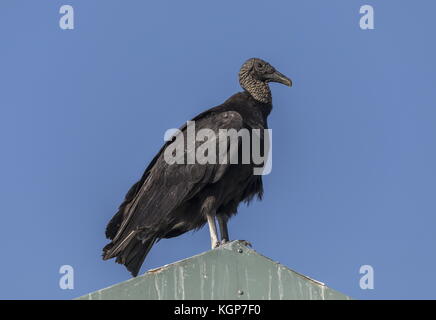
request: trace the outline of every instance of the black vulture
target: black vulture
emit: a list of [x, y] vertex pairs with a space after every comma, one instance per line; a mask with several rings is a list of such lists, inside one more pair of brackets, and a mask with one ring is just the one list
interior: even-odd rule
[[[130, 188], [118, 211], [109, 222], [106, 229], [106, 237], [112, 241], [103, 248], [103, 260], [116, 257], [116, 262], [124, 264], [133, 276], [137, 275], [144, 260], [154, 243], [163, 238], [172, 238], [192, 230], [196, 230], [208, 223], [213, 249], [229, 240], [227, 225], [228, 218], [237, 213], [239, 202], [248, 202], [256, 195], [260, 200], [263, 193], [262, 176], [253, 174], [253, 168], [257, 165], [251, 159], [247, 162], [239, 161], [235, 162], [203, 163], [169, 163], [165, 157], [165, 150], [174, 142], [174, 138], [165, 144], [147, 167], [141, 179]], [[251, 58], [242, 65], [239, 74], [239, 81], [243, 91], [235, 94], [223, 103], [200, 114], [194, 118], [196, 129], [207, 128], [219, 135], [222, 129], [247, 130], [252, 137], [255, 129], [262, 130], [267, 128], [267, 118], [272, 109], [272, 100], [269, 82], [276, 82], [291, 86], [291, 80], [279, 72], [267, 62], [258, 58]], [[184, 147], [181, 152], [185, 158], [194, 150]], [[236, 156], [241, 157], [240, 137], [238, 137]], [[178, 131], [186, 137], [187, 126], [185, 125]], [[221, 237], [220, 242], [217, 233], [215, 218], [218, 223]], [[264, 135], [260, 134], [262, 140]]]

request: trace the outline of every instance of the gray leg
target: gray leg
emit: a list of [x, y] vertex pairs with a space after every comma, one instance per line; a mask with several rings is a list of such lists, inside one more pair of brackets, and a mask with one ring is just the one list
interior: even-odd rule
[[223, 244], [229, 241], [229, 237], [227, 225], [227, 218], [220, 215], [217, 215], [217, 218], [219, 226], [221, 237], [221, 244]]
[[212, 249], [217, 248], [219, 245], [218, 237], [216, 227], [216, 226], [214, 217], [215, 216], [209, 213], [207, 214], [206, 214], [209, 227], [210, 234], [211, 240], [211, 245]]

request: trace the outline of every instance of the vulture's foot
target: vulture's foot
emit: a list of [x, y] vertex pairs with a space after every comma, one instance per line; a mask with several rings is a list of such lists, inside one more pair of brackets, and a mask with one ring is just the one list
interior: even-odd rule
[[220, 246], [224, 245], [230, 241], [227, 239], [222, 239], [220, 243]]
[[213, 241], [211, 247], [211, 249], [215, 249], [219, 247], [221, 245], [219, 241], [217, 240], [218, 241]]
[[250, 242], [246, 240], [239, 240], [239, 242], [248, 247], [252, 248], [252, 246], [251, 242]]

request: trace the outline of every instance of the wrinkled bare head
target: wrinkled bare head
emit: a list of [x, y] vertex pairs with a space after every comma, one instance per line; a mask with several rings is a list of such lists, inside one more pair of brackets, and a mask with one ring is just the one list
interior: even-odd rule
[[254, 99], [263, 103], [271, 103], [271, 93], [268, 84], [270, 82], [277, 82], [288, 86], [292, 86], [292, 82], [290, 79], [279, 72], [271, 65], [267, 62], [258, 58], [251, 58], [244, 63], [241, 68], [239, 74], [239, 80], [241, 87], [251, 94]]

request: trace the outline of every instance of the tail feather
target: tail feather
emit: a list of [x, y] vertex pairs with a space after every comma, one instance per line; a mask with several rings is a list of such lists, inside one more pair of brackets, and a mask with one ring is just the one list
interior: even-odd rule
[[135, 239], [136, 232], [132, 230], [129, 234], [121, 239], [116, 240], [118, 241], [113, 241], [107, 245], [103, 248], [103, 260], [107, 260], [113, 258], [117, 256], [128, 246], [131, 241]]
[[106, 260], [111, 258], [116, 257], [116, 262], [124, 265], [131, 274], [136, 277], [147, 255], [152, 247], [156, 241], [156, 236], [145, 240], [140, 240], [135, 237], [131, 239], [121, 249], [115, 250], [113, 248], [120, 247], [119, 245], [115, 246], [113, 243], [109, 243], [103, 250], [103, 259]]
[[129, 272], [131, 272], [132, 276], [136, 277], [145, 259], [155, 242], [155, 238], [150, 239], [144, 243], [141, 241], [135, 241], [135, 243], [132, 242], [132, 247], [129, 252], [126, 258], [126, 262], [124, 264]]

